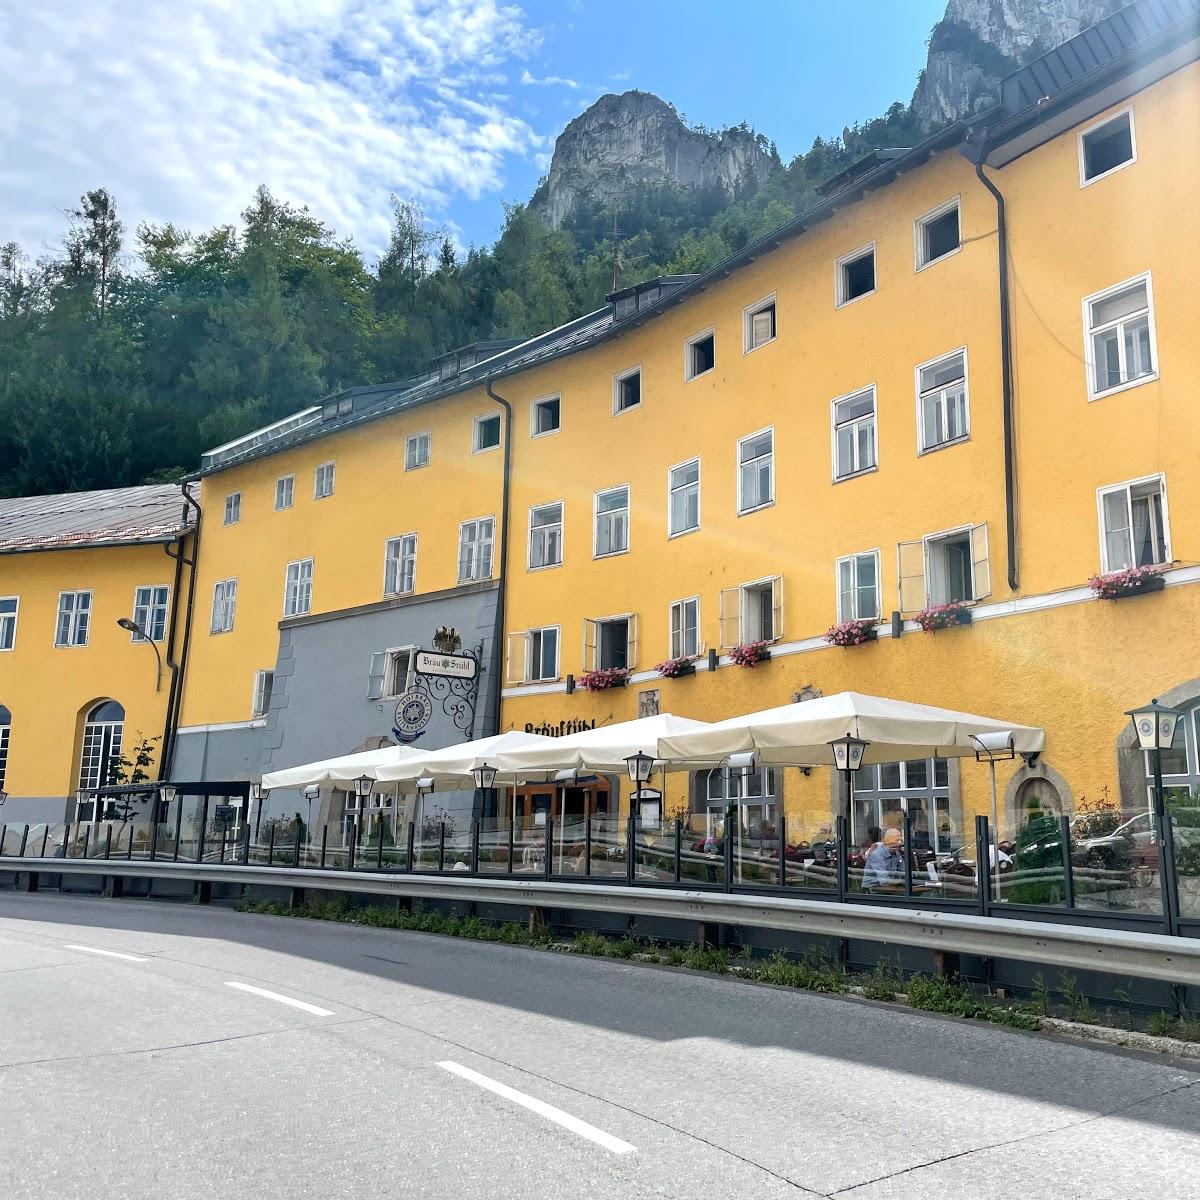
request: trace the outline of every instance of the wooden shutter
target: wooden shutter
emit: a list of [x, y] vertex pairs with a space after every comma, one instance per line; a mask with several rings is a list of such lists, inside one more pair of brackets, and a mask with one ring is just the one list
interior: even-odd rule
[[630, 614], [627, 618], [627, 645], [626, 664], [629, 670], [636, 670], [637, 658], [637, 625], [638, 619], [636, 614]]
[[727, 649], [739, 644], [741, 629], [741, 588], [723, 588], [720, 593], [719, 631], [721, 648]]
[[920, 540], [897, 543], [897, 550], [900, 606], [902, 612], [914, 612], [926, 608], [925, 555], [924, 542]]
[[506, 684], [520, 684], [528, 680], [530, 673], [528, 669], [529, 634], [525, 631], [507, 634], [507, 652], [505, 680]]
[[597, 667], [597, 648], [599, 636], [598, 625], [594, 619], [585, 619], [583, 628], [582, 667], [584, 671], [594, 671]]
[[972, 526], [970, 535], [973, 578], [973, 599], [979, 601], [991, 595], [991, 588], [989, 546], [987, 524]]
[[771, 580], [772, 588], [772, 640], [777, 641], [782, 638], [784, 626], [784, 581], [782, 576], [776, 576]]
[[367, 699], [374, 700], [382, 698], [387, 658], [386, 652], [372, 653], [367, 686]]

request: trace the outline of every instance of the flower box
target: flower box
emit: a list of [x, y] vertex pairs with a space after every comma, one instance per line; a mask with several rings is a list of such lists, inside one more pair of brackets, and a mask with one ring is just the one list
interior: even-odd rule
[[874, 621], [865, 619], [852, 619], [831, 627], [824, 635], [824, 640], [834, 646], [849, 647], [877, 640], [878, 629]]
[[964, 601], [952, 601], [923, 609], [914, 615], [914, 620], [924, 632], [931, 632], [956, 626], [970, 624], [972, 620], [972, 610]]
[[609, 668], [592, 671], [584, 672], [576, 679], [576, 686], [584, 690], [593, 692], [626, 687], [632, 672], [626, 668]]
[[730, 658], [736, 665], [749, 668], [753, 668], [757, 663], [768, 661], [771, 655], [765, 640], [731, 647]]
[[657, 664], [654, 669], [661, 676], [665, 678], [681, 678], [695, 674], [695, 660], [686, 656], [679, 658], [666, 660]]
[[1089, 580], [1089, 585], [1098, 599], [1118, 599], [1162, 590], [1166, 584], [1160, 567], [1132, 567], [1124, 570], [1094, 577]]

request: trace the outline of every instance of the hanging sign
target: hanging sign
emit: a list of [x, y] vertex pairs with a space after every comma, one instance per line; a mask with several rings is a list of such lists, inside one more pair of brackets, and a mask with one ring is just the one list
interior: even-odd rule
[[417, 673], [429, 676], [438, 676], [465, 679], [473, 679], [477, 673], [477, 660], [471, 655], [447, 654], [438, 652], [420, 651], [416, 654], [415, 669]]
[[419, 689], [411, 689], [400, 696], [396, 704], [394, 733], [401, 742], [410, 742], [420, 736], [432, 717], [432, 702], [428, 694]]

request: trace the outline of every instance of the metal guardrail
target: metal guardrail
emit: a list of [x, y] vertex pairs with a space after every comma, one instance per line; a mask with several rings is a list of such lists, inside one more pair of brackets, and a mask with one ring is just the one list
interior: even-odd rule
[[1003, 921], [971, 913], [843, 903], [775, 895], [748, 895], [668, 888], [442, 874], [388, 873], [293, 867], [138, 860], [70, 859], [5, 856], [0, 868], [21, 873], [171, 879], [193, 883], [218, 882], [441, 900], [507, 904], [537, 908], [562, 908], [774, 929], [797, 933], [921, 947], [936, 951], [1024, 961], [1200, 987], [1200, 939], [1033, 920]]

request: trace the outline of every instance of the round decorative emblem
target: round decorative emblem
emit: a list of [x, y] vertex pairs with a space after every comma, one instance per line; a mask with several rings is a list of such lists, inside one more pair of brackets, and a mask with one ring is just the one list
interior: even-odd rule
[[1154, 732], [1155, 726], [1153, 719], [1143, 717], [1139, 724], [1139, 728], [1143, 735], [1149, 735]]
[[429, 697], [423, 690], [411, 689], [399, 697], [395, 712], [395, 727], [402, 736], [414, 736], [427, 726], [432, 716], [432, 703]]

